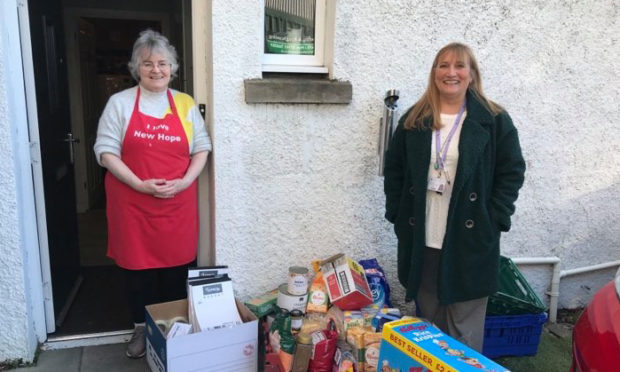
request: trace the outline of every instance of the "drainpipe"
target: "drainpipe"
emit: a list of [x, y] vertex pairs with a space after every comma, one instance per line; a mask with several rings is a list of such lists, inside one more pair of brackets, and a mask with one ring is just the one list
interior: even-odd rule
[[553, 266], [553, 270], [551, 282], [551, 290], [545, 294], [550, 295], [549, 310], [549, 320], [551, 323], [555, 323], [557, 318], [557, 310], [559, 294], [559, 286], [561, 275], [559, 267], [560, 261], [559, 257], [523, 257], [519, 258], [513, 258], [512, 261], [517, 265], [534, 265], [549, 264]]
[[549, 320], [551, 323], [555, 323], [557, 319], [557, 310], [559, 294], [559, 284], [561, 279], [565, 277], [584, 273], [608, 268], [620, 266], [620, 260], [589, 266], [573, 269], [560, 271], [559, 268], [560, 259], [557, 257], [524, 257], [520, 258], [513, 258], [512, 260], [515, 264], [528, 265], [550, 264], [553, 265], [553, 270], [551, 286], [551, 291], [546, 293], [550, 296], [549, 313]]
[[563, 278], [569, 276], [583, 273], [593, 271], [604, 269], [617, 266], [620, 266], [620, 260], [616, 260], [618, 261], [613, 261], [605, 263], [584, 267], [574, 269], [564, 270], [560, 271], [560, 278]]

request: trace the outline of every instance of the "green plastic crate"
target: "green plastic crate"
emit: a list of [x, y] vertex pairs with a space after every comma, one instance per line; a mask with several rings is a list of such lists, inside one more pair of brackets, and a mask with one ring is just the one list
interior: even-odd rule
[[495, 294], [489, 296], [487, 307], [487, 315], [509, 315], [536, 314], [544, 312], [547, 310], [546, 306], [533, 290], [520, 272], [515, 264], [508, 257], [500, 256], [499, 289]]

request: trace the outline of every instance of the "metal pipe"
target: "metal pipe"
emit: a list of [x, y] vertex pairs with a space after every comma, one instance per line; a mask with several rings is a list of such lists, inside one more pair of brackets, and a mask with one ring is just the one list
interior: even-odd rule
[[550, 264], [554, 267], [553, 268], [551, 283], [551, 290], [546, 293], [550, 296], [549, 303], [549, 322], [555, 323], [557, 319], [557, 311], [559, 295], [559, 285], [561, 276], [560, 275], [559, 265], [561, 261], [559, 257], [529, 257], [513, 258], [512, 261], [517, 265], [527, 265]]
[[383, 176], [385, 161], [385, 154], [387, 150], [393, 133], [396, 128], [396, 123], [398, 122], [397, 111], [397, 101], [399, 98], [399, 91], [395, 89], [390, 89], [385, 93], [383, 116], [380, 121], [380, 129], [378, 145], [379, 166], [378, 175]]
[[559, 271], [560, 258], [556, 257], [522, 257], [512, 259], [515, 264], [519, 265], [528, 265], [549, 264], [553, 265], [553, 271], [551, 283], [551, 290], [546, 293], [550, 296], [549, 311], [549, 320], [551, 323], [555, 323], [557, 319], [557, 313], [559, 294], [559, 288], [560, 280], [565, 277], [603, 269], [610, 268], [616, 266], [620, 266], [620, 260], [589, 266], [573, 269]]
[[578, 268], [566, 270], [562, 270], [560, 273], [560, 278], [563, 278], [569, 276], [583, 273], [593, 271], [609, 268], [616, 266], [620, 266], [620, 260], [616, 260], [618, 261], [613, 261], [605, 263], [589, 266]]

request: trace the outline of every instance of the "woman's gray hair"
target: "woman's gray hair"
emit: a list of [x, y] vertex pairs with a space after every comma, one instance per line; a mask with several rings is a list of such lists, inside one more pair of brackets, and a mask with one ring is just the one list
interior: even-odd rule
[[156, 52], [163, 54], [171, 65], [171, 80], [176, 77], [179, 66], [177, 60], [177, 53], [175, 48], [171, 45], [166, 37], [150, 28], [141, 32], [134, 44], [131, 59], [128, 63], [129, 72], [136, 81], [140, 81], [139, 73], [138, 71], [145, 51], [149, 54]]

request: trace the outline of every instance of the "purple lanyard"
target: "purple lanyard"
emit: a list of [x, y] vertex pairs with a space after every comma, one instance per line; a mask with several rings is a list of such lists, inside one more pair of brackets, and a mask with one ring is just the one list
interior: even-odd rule
[[444, 144], [443, 153], [441, 147], [441, 129], [436, 130], [436, 150], [437, 158], [434, 167], [439, 170], [443, 170], [445, 163], [449, 146], [452, 138], [460, 122], [462, 116], [465, 110], [466, 102], [464, 101], [459, 111], [455, 121], [448, 135]]

